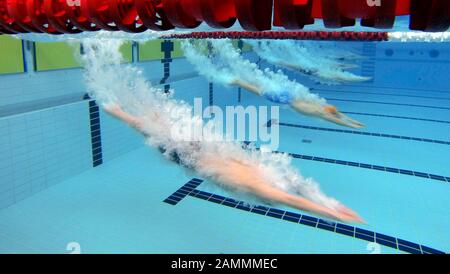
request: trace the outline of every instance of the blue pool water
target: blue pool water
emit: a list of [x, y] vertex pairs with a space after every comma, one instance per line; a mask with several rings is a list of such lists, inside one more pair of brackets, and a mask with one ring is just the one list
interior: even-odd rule
[[[59, 103], [32, 108], [26, 101], [4, 104], [4, 110], [15, 104], [24, 111], [9, 112], [0, 118], [2, 137], [2, 202], [0, 210], [0, 253], [70, 253], [74, 244], [83, 253], [381, 253], [384, 254], [450, 252], [450, 199], [450, 94], [448, 78], [450, 47], [444, 44], [348, 43], [343, 46], [355, 49], [366, 56], [357, 72], [374, 78], [373, 82], [338, 86], [321, 85], [295, 73], [286, 71], [290, 78], [305, 84], [343, 111], [366, 125], [363, 130], [353, 130], [299, 115], [281, 107], [280, 122], [280, 152], [290, 153], [294, 158], [291, 163], [306, 176], [315, 178], [325, 192], [357, 211], [368, 223], [359, 225], [337, 223], [316, 219], [314, 215], [275, 204], [270, 205], [257, 201], [262, 207], [249, 208], [239, 201], [255, 201], [245, 195], [227, 191], [162, 158], [157, 150], [145, 146], [141, 137], [130, 129], [108, 116], [86, 97], [73, 101], [55, 93], [52, 98], [60, 98]], [[205, 104], [225, 105], [268, 105], [272, 103], [245, 91], [213, 85], [195, 74], [184, 58], [171, 61], [170, 76], [166, 83], [176, 90], [175, 97], [192, 103], [194, 96], [203, 98]], [[23, 81], [23, 89], [36, 89], [36, 94], [60, 87], [82, 91], [80, 71], [75, 69], [68, 72], [55, 71], [32, 74], [27, 80], [18, 75], [0, 76], [10, 89], [19, 81]], [[156, 82], [163, 77], [163, 64], [159, 61], [136, 64], [144, 67], [149, 79]], [[245, 56], [255, 62], [259, 59], [251, 52]], [[74, 77], [70, 80], [61, 80], [61, 75]], [[57, 87], [51, 85], [52, 80], [57, 82]], [[30, 103], [38, 98], [30, 96]], [[260, 61], [262, 67], [270, 65]]]

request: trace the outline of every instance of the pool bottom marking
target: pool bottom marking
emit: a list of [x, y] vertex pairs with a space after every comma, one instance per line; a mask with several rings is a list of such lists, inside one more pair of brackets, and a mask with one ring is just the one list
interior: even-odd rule
[[374, 104], [391, 105], [399, 106], [414, 107], [424, 108], [435, 109], [446, 110], [450, 110], [450, 107], [435, 106], [427, 105], [408, 104], [400, 103], [383, 102], [379, 101], [375, 101], [357, 100], [344, 99], [334, 98], [325, 98], [326, 100], [331, 101], [347, 102], [362, 103]]
[[[390, 134], [377, 133], [361, 131], [353, 130], [349, 130], [329, 128], [310, 126], [296, 124], [288, 123], [278, 122], [278, 125], [287, 127], [313, 130], [322, 131], [351, 134], [358, 135], [374, 137], [387, 138], [411, 141], [415, 141], [422, 142], [432, 143], [444, 145], [450, 145], [450, 141], [437, 140], [433, 139], [413, 137]], [[269, 121], [267, 125], [269, 127], [272, 125], [272, 121]]]
[[87, 93], [84, 97], [84, 100], [89, 100], [89, 107], [90, 129], [91, 136], [92, 154], [92, 163], [93, 167], [97, 167], [103, 163], [102, 145], [101, 136], [101, 129], [99, 111], [99, 107], [96, 102], [96, 101], [91, 99]]
[[[292, 153], [277, 151], [277, 153], [286, 153], [292, 157], [297, 159], [320, 162], [331, 164], [336, 164], [348, 166], [368, 169], [398, 174], [418, 177], [426, 179], [434, 180], [444, 182], [450, 182], [450, 177], [422, 172], [405, 169], [376, 165], [369, 164], [350, 161], [328, 158], [306, 155]], [[313, 129], [322, 130], [323, 128], [305, 126], [283, 123], [279, 122], [278, 124], [282, 126]], [[341, 132], [347, 130], [333, 129], [325, 129], [323, 130]], [[269, 128], [272, 124], [272, 121], [269, 121], [267, 125]], [[251, 143], [245, 142], [247, 146]], [[368, 135], [363, 133], [362, 133], [362, 135]], [[385, 136], [378, 136], [381, 137], [387, 137]]]
[[354, 115], [369, 116], [387, 118], [402, 119], [419, 121], [430, 122], [439, 123], [450, 124], [450, 121], [442, 120], [430, 119], [414, 117], [401, 116], [389, 115], [378, 114], [370, 113], [355, 112], [347, 111], [342, 111], [342, 113], [347, 114]]
[[199, 190], [196, 188], [204, 181], [200, 179], [194, 178], [188, 182], [163, 201], [171, 205], [176, 205], [185, 198], [189, 196], [229, 207], [256, 214], [316, 228], [355, 238], [369, 242], [378, 243], [378, 244], [412, 254], [445, 254], [445, 252], [422, 245], [379, 233], [344, 224], [297, 213], [259, 205], [250, 205], [245, 202]]
[[161, 50], [164, 54], [164, 58], [160, 61], [163, 65], [164, 68], [164, 72], [163, 70], [164, 75], [160, 82], [161, 85], [164, 84], [164, 92], [169, 94], [170, 90], [170, 84], [167, 84], [167, 80], [169, 79], [170, 75], [170, 65], [172, 62], [172, 53], [174, 50], [174, 44], [172, 41], [168, 40], [164, 40], [161, 44]]

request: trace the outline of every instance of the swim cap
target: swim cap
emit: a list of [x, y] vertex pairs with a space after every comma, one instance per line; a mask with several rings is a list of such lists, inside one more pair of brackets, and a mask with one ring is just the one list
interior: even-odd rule
[[325, 107], [324, 105], [324, 110], [328, 113], [333, 114], [337, 114], [338, 112], [336, 107], [331, 105], [326, 105]]

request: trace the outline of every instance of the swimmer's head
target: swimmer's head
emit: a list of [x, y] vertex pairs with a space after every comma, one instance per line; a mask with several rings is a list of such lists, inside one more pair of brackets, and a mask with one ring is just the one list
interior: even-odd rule
[[327, 105], [323, 107], [325, 112], [331, 114], [337, 114], [338, 112], [336, 107], [331, 105]]

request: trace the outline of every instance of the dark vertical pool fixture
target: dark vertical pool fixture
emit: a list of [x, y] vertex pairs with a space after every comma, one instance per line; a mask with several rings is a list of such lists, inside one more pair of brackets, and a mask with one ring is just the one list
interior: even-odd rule
[[203, 22], [213, 28], [230, 28], [237, 20], [245, 31], [266, 31], [275, 26], [291, 30], [297, 30], [314, 23], [316, 19], [322, 19], [326, 28], [337, 28], [353, 26], [360, 20], [362, 26], [377, 28], [392, 28], [397, 16], [410, 15], [410, 29], [431, 32], [444, 32], [450, 27], [450, 1], [446, 0], [295, 0], [0, 0], [0, 33], [8, 34], [34, 32], [57, 34], [99, 30], [118, 31], [118, 30], [135, 33], [149, 29], [159, 31], [176, 28], [193, 29], [197, 27]]

